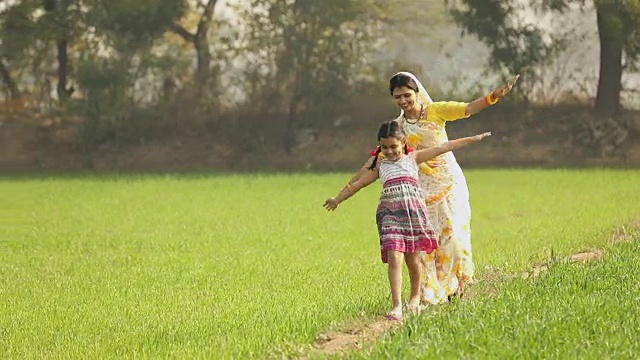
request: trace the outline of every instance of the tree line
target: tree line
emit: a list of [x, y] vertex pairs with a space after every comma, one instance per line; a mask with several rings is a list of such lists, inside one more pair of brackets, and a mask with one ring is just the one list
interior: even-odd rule
[[[505, 76], [517, 72], [530, 79], [543, 76], [542, 70], [573, 42], [580, 40], [560, 22], [545, 28], [540, 24], [518, 21], [523, 9], [540, 16], [554, 15], [557, 19], [570, 10], [595, 11], [600, 47], [600, 67], [594, 109], [604, 118], [616, 120], [620, 112], [624, 73], [637, 72], [640, 53], [640, 0], [447, 0], [445, 6], [441, 1], [333, 0], [239, 0], [225, 3], [215, 0], [10, 0], [0, 7], [0, 77], [4, 101], [0, 112], [32, 116], [36, 113], [79, 120], [78, 142], [89, 152], [101, 143], [134, 141], [143, 136], [149, 138], [165, 136], [179, 129], [228, 133], [245, 125], [230, 120], [242, 116], [254, 119], [278, 118], [282, 129], [282, 146], [289, 151], [294, 145], [294, 131], [301, 123], [340, 116], [350, 105], [350, 96], [369, 88], [384, 89], [385, 74], [402, 65], [376, 62], [374, 55], [384, 52], [389, 43], [405, 36], [428, 37], [430, 29], [442, 25], [444, 19], [453, 19], [464, 32], [480, 39], [491, 51], [489, 68]], [[536, 82], [523, 82], [522, 98], [527, 102], [527, 88]]]

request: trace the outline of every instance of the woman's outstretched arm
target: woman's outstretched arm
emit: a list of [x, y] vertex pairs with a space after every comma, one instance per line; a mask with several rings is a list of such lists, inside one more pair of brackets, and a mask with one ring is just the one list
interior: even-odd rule
[[475, 100], [467, 104], [465, 111], [465, 115], [468, 116], [475, 114], [496, 103], [510, 92], [512, 88], [519, 79], [519, 75], [516, 75], [512, 80], [507, 82], [505, 86], [494, 90], [488, 95]]

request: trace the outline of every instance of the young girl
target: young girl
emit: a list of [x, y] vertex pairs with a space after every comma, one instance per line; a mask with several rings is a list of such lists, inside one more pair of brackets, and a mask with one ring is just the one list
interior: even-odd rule
[[369, 185], [379, 178], [384, 185], [376, 213], [376, 220], [380, 241], [381, 256], [383, 263], [388, 263], [388, 274], [392, 297], [393, 307], [386, 317], [391, 320], [402, 320], [401, 288], [402, 280], [402, 259], [403, 255], [408, 268], [411, 287], [411, 294], [407, 306], [408, 310], [414, 312], [419, 309], [420, 299], [421, 267], [419, 251], [433, 252], [438, 246], [435, 234], [427, 216], [427, 210], [422, 189], [418, 181], [418, 165], [442, 154], [481, 140], [492, 134], [488, 133], [449, 141], [439, 146], [412, 152], [407, 146], [407, 139], [400, 124], [396, 120], [383, 123], [377, 134], [379, 144], [373, 162], [366, 173], [352, 184], [348, 184], [335, 198], [328, 198], [323, 205], [329, 211], [335, 210], [339, 204], [349, 198], [361, 189]]

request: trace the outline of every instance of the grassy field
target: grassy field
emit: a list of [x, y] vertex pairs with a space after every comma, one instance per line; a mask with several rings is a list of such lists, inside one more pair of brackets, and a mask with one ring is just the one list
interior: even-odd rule
[[[75, 177], [0, 180], [0, 348], [6, 358], [132, 357], [219, 358], [277, 355], [313, 341], [320, 333], [338, 323], [383, 313], [389, 304], [385, 267], [380, 263], [374, 217], [379, 185], [372, 186], [330, 214], [320, 207], [326, 197], [334, 195], [349, 176], [342, 175], [209, 175]], [[472, 196], [474, 254], [480, 278], [486, 269], [515, 272], [540, 259], [606, 243], [611, 230], [640, 215], [640, 171], [598, 171], [479, 170], [466, 172]], [[453, 306], [470, 308], [456, 313], [444, 306], [432, 311], [429, 324], [414, 324], [414, 336], [404, 338], [401, 332], [373, 352], [383, 357], [386, 352], [413, 354], [415, 333], [428, 338], [432, 320], [438, 322], [441, 344], [470, 325], [481, 326], [487, 334], [502, 334], [513, 329], [514, 342], [502, 342], [500, 354], [527, 353], [527, 332], [536, 328], [519, 326], [514, 318], [499, 322], [500, 317], [514, 317], [514, 301], [523, 306], [520, 316], [543, 309], [556, 291], [540, 291], [565, 279], [567, 292], [555, 302], [548, 318], [533, 319], [550, 334], [564, 329], [546, 321], [581, 315], [591, 303], [590, 311], [621, 311], [622, 304], [601, 308], [606, 296], [596, 297], [592, 303], [582, 299], [583, 293], [607, 288], [608, 281], [583, 289], [579, 285], [598, 272], [597, 268], [558, 268], [547, 279], [506, 285], [500, 300], [481, 299]], [[494, 315], [494, 322], [475, 323], [473, 315], [483, 311]], [[570, 336], [566, 345], [548, 344], [550, 350], [564, 351], [575, 344]], [[458, 358], [476, 348], [447, 347]], [[572, 312], [567, 300], [577, 298], [580, 306]], [[615, 265], [608, 265], [605, 274], [616, 276]], [[627, 309], [638, 313], [637, 301], [629, 302]], [[611, 347], [624, 345], [614, 339], [613, 327]], [[623, 261], [635, 261], [622, 253]]]
[[637, 340], [640, 336], [640, 240], [630, 243], [622, 243], [609, 250], [605, 261], [587, 265], [564, 262], [553, 265], [549, 271], [535, 280], [514, 279], [505, 284], [497, 295], [481, 297], [468, 301], [459, 302], [447, 307], [433, 308], [416, 318], [409, 319], [406, 326], [376, 344], [370, 352], [348, 354], [351, 359], [432, 359], [455, 358], [494, 359], [635, 359], [640, 353], [640, 344]]

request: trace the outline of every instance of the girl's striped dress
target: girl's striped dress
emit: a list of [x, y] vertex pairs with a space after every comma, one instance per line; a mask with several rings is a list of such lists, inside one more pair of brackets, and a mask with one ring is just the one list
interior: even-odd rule
[[431, 254], [437, 247], [437, 239], [428, 218], [426, 205], [424, 201], [425, 196], [418, 180], [418, 167], [413, 156], [406, 155], [398, 161], [392, 162], [382, 158], [379, 167], [379, 179], [384, 184], [376, 214], [376, 220], [380, 241], [381, 258], [384, 263], [388, 263], [387, 251], [396, 251], [404, 253], [423, 251]]

